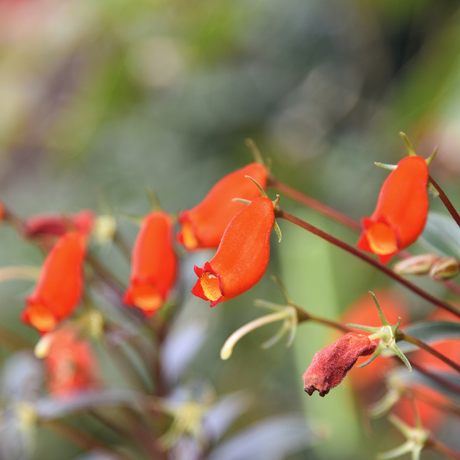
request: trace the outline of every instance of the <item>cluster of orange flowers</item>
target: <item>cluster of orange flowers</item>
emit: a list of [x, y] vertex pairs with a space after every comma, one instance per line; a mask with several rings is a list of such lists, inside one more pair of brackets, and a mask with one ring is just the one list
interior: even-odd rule
[[[174, 288], [178, 273], [178, 258], [176, 253], [174, 239], [181, 243], [189, 251], [217, 247], [214, 257], [202, 267], [194, 267], [198, 279], [192, 290], [193, 294], [210, 302], [211, 307], [242, 294], [256, 284], [264, 274], [269, 262], [271, 230], [275, 222], [277, 201], [273, 202], [264, 194], [268, 177], [265, 165], [252, 163], [220, 180], [199, 205], [178, 215], [179, 231], [174, 238], [174, 217], [163, 211], [154, 211], [144, 217], [133, 249], [131, 274], [128, 288], [123, 297], [124, 304], [141, 310], [146, 317], [153, 315], [164, 305]], [[72, 314], [80, 301], [84, 288], [83, 266], [89, 237], [94, 226], [95, 216], [88, 210], [71, 216], [41, 215], [30, 218], [23, 227], [23, 237], [39, 241], [49, 252], [43, 264], [35, 290], [26, 300], [26, 306], [20, 318], [43, 334], [55, 334], [53, 342], [57, 341], [57, 326]], [[388, 262], [391, 257], [414, 242], [424, 229], [428, 210], [427, 186], [428, 182], [427, 162], [419, 156], [409, 156], [402, 160], [383, 184], [374, 214], [369, 218], [363, 218], [364, 230], [357, 244], [358, 248], [377, 254], [382, 263]], [[323, 395], [340, 383], [359, 356], [370, 353], [375, 349], [376, 343], [352, 333], [319, 353], [310, 367], [307, 390], [310, 394], [316, 389]], [[58, 356], [66, 356], [61, 360], [74, 363], [73, 368], [82, 378], [67, 375], [66, 379], [51, 377], [52, 388], [59, 393], [59, 381], [66, 391], [93, 385], [95, 379], [94, 364], [88, 365], [88, 374], [81, 371], [84, 361], [93, 363], [89, 349], [74, 330], [70, 330], [65, 339], [59, 339], [66, 347], [51, 347], [47, 356], [49, 374], [56, 374]]]

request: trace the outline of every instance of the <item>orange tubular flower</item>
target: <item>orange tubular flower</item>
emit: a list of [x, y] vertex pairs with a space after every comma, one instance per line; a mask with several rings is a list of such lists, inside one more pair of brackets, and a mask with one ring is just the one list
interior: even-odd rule
[[195, 267], [195, 272], [199, 279], [192, 290], [193, 294], [205, 300], [209, 300], [211, 308], [221, 302], [237, 296], [248, 290], [260, 280], [268, 266], [270, 249], [269, 238], [275, 219], [273, 202], [268, 197], [257, 197], [231, 220], [223, 236], [217, 252], [210, 262], [206, 262], [203, 268]]
[[182, 227], [177, 236], [178, 240], [189, 250], [193, 250], [209, 248], [217, 248], [224, 232], [231, 219], [246, 206], [242, 203], [231, 201], [235, 198], [250, 200], [260, 196], [260, 191], [256, 185], [245, 177], [247, 175], [252, 177], [262, 188], [266, 188], [267, 174], [266, 167], [258, 163], [253, 163], [226, 176], [215, 185], [201, 203], [192, 209], [181, 213], [178, 218]]
[[365, 228], [358, 242], [357, 248], [377, 254], [381, 262], [385, 263], [400, 250], [404, 249], [416, 241], [424, 229], [428, 211], [428, 199], [427, 188], [429, 177], [427, 163], [423, 158], [416, 156], [410, 156], [401, 160], [385, 181], [380, 192], [376, 208], [371, 218], [364, 217], [362, 221]]
[[174, 284], [177, 274], [177, 258], [172, 243], [173, 223], [168, 213], [157, 211], [146, 216], [143, 220], [140, 232], [134, 245], [132, 261], [132, 270], [129, 287], [122, 300], [127, 304], [136, 306], [141, 309], [145, 316], [150, 316], [160, 308], [166, 300], [168, 293]]
[[43, 333], [54, 329], [57, 323], [71, 314], [78, 302], [81, 296], [83, 282], [82, 267], [86, 251], [86, 237], [78, 233], [68, 233], [62, 237], [49, 253], [43, 264], [38, 282], [34, 292], [26, 300], [26, 307], [22, 314], [21, 319]]
[[45, 364], [47, 385], [49, 393], [59, 398], [67, 398], [79, 392], [97, 389], [99, 387], [98, 368], [97, 362], [90, 341], [81, 337], [77, 329], [70, 327], [65, 327], [50, 333], [50, 340], [49, 349], [44, 360]]
[[377, 342], [370, 340], [368, 336], [354, 332], [350, 332], [341, 338], [316, 353], [311, 364], [307, 369], [303, 377], [304, 383], [304, 390], [311, 396], [316, 389], [322, 398], [333, 388], [339, 385], [360, 356], [366, 356], [372, 354], [375, 350], [377, 346]]

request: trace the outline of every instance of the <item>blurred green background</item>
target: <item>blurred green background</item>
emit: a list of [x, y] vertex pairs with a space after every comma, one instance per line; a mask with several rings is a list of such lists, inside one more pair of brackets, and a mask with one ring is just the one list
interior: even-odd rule
[[[460, 198], [460, 2], [452, 0], [217, 0], [0, 0], [0, 199], [23, 217], [42, 212], [74, 212], [86, 207], [100, 212], [100, 194], [106, 195], [115, 211], [141, 215], [149, 211], [146, 189], [155, 189], [165, 210], [173, 213], [196, 205], [218, 179], [253, 160], [243, 139], [254, 138], [265, 158], [272, 158], [275, 177], [356, 219], [373, 211], [379, 187], [388, 173], [374, 166], [372, 162], [396, 163], [406, 152], [398, 132], [405, 131], [420, 155], [427, 157], [437, 145], [441, 152], [429, 170], [456, 203]], [[392, 283], [360, 262], [282, 221], [283, 242], [274, 244], [269, 272], [256, 289], [211, 310], [205, 302], [187, 299], [188, 318], [203, 317], [211, 324], [209, 335], [190, 372], [208, 379], [219, 393], [247, 388], [257, 395], [250, 410], [233, 429], [274, 414], [304, 410], [308, 422], [333, 442], [315, 441], [313, 447], [291, 454], [288, 459], [366, 459], [397, 444], [363, 434], [350, 386], [345, 383], [323, 399], [303, 394], [300, 378], [316, 350], [330, 342], [330, 333], [319, 326], [301, 326], [291, 350], [280, 344], [265, 352], [258, 347], [270, 334], [270, 328], [253, 333], [238, 344], [229, 362], [219, 360], [219, 350], [226, 337], [242, 324], [262, 314], [251, 305], [255, 297], [280, 303], [282, 299], [268, 274], [277, 274], [285, 283], [294, 301], [311, 311], [333, 318], [363, 293]], [[0, 286], [0, 322], [36, 341], [37, 334], [19, 323], [18, 315], [31, 284], [15, 283]], [[1, 227], [0, 265], [40, 264], [41, 253], [18, 239], [11, 228]], [[356, 235], [282, 197], [281, 206], [354, 245]], [[100, 254], [126, 280], [129, 268], [113, 249]], [[55, 459], [71, 458], [78, 452], [64, 442]], [[137, 229], [120, 218], [120, 228], [132, 243]], [[189, 256], [189, 267], [210, 257], [208, 253]], [[193, 273], [184, 273], [186, 290], [193, 284]], [[427, 310], [427, 305], [407, 295], [418, 308]], [[432, 209], [443, 209], [432, 198]], [[41, 458], [51, 458], [42, 446]]]

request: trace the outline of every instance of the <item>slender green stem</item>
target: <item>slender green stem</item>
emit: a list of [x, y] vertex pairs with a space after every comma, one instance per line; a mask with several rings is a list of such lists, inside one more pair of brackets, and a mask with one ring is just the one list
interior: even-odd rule
[[453, 218], [459, 227], [460, 225], [460, 216], [459, 214], [445, 193], [436, 181], [430, 176], [429, 179], [433, 186], [435, 187], [439, 194], [439, 197]]
[[123, 237], [118, 230], [117, 230], [114, 235], [113, 241], [118, 248], [121, 253], [130, 264], [131, 262], [131, 251], [126, 241]]
[[436, 350], [424, 342], [412, 336], [406, 334], [402, 331], [398, 330], [397, 335], [398, 340], [403, 340], [413, 344], [426, 351], [445, 363], [460, 373], [460, 365], [456, 363], [446, 356], [440, 353]]
[[427, 446], [428, 447], [437, 451], [451, 458], [456, 460], [460, 460], [460, 453], [456, 451], [435, 439], [431, 436], [430, 437]]
[[305, 311], [304, 309], [297, 305], [293, 305], [296, 310], [298, 319], [298, 323], [309, 321], [315, 322], [337, 329], [346, 333], [354, 330], [347, 326], [337, 322], [313, 315]]
[[268, 178], [267, 185], [272, 187], [283, 193], [309, 208], [310, 208], [327, 217], [345, 226], [358, 233], [362, 231], [362, 227], [359, 222], [320, 202], [277, 180], [274, 176], [270, 175]]
[[357, 257], [387, 275], [419, 296], [435, 305], [447, 310], [460, 317], [460, 312], [457, 308], [425, 291], [396, 273], [391, 269], [384, 265], [352, 246], [300, 219], [287, 212], [277, 208], [275, 212], [276, 217], [284, 219], [302, 228]]

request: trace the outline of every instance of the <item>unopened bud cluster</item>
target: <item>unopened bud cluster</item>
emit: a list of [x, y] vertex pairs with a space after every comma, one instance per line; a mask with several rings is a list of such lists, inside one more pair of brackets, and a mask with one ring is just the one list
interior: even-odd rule
[[435, 254], [428, 253], [407, 258], [397, 263], [394, 267], [394, 271], [401, 275], [429, 275], [434, 281], [442, 281], [450, 279], [456, 276], [460, 269], [460, 261], [452, 256], [445, 257], [441, 257]]

